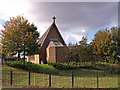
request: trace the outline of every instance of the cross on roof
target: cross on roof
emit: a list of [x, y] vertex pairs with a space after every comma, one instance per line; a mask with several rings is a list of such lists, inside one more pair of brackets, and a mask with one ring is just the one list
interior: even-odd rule
[[55, 18], [55, 16], [52, 18], [54, 23], [55, 23], [56, 16]]

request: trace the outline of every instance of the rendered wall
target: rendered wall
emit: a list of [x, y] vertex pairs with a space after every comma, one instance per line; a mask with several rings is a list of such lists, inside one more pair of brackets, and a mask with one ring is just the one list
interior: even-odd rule
[[36, 64], [40, 64], [39, 55], [31, 55], [33, 56], [28, 56], [27, 58], [27, 62], [31, 62]]
[[51, 48], [47, 48], [47, 59], [46, 57], [47, 61], [47, 62], [51, 62], [52, 63], [56, 62], [56, 48], [54, 47], [49, 47]]

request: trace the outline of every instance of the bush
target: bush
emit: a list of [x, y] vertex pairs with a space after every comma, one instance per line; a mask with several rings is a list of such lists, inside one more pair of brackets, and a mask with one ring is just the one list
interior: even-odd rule
[[120, 73], [120, 68], [116, 67], [113, 65], [112, 66], [108, 63], [104, 61], [101, 62], [101, 61], [97, 62], [79, 62], [75, 63], [77, 62], [62, 63], [47, 63], [50, 65], [54, 67], [59, 70], [65, 70], [76, 69], [81, 68], [88, 69], [99, 70], [103, 70], [110, 73], [115, 73], [116, 74]]
[[53, 63], [48, 62], [48, 65], [50, 65], [54, 67], [59, 70], [67, 70], [74, 69], [78, 69], [80, 67], [74, 66], [71, 64], [68, 65], [67, 63], [55, 63], [57, 62]]
[[[103, 62], [98, 61], [100, 62], [96, 62], [94, 67], [96, 67], [94, 68], [98, 67], [98, 69], [103, 70], [110, 73], [115, 73], [116, 74], [120, 73], [120, 67], [116, 67], [112, 64], [105, 62], [101, 61]], [[92, 64], [92, 66], [93, 66], [93, 65]]]
[[33, 62], [26, 62], [25, 64], [21, 61], [8, 61], [6, 64], [9, 66], [17, 68], [19, 68], [29, 71], [38, 73], [42, 73], [49, 74], [49, 73], [54, 74], [58, 74], [58, 71], [54, 69], [47, 68], [43, 67], [40, 66], [42, 65], [31, 63]]
[[23, 62], [22, 64], [22, 61], [7, 61], [6, 64], [10, 66], [18, 68], [22, 66]]

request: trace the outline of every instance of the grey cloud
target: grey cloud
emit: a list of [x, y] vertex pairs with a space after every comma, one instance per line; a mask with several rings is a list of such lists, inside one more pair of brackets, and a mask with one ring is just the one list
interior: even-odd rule
[[33, 7], [34, 7], [31, 11], [32, 14], [37, 18], [36, 21], [38, 22], [47, 23], [51, 23], [52, 21], [51, 17], [55, 15], [57, 19], [56, 21], [58, 26], [61, 29], [59, 30], [65, 31], [76, 28], [90, 30], [94, 30], [100, 27], [109, 25], [110, 24], [113, 22], [115, 22], [117, 25], [117, 21], [118, 17], [117, 16], [118, 10], [117, 6], [118, 8], [117, 2], [89, 2], [81, 3], [83, 2], [69, 3], [51, 3], [41, 3], [39, 2], [35, 3], [36, 2], [32, 3]]

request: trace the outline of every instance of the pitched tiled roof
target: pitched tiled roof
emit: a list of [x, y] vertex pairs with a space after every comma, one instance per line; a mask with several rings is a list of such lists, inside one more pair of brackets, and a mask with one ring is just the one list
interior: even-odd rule
[[39, 40], [38, 43], [42, 45], [40, 46], [43, 46], [43, 44], [47, 36], [51, 29], [53, 25], [51, 25], [43, 35]]
[[61, 35], [58, 30], [57, 26], [56, 25], [54, 21], [47, 30], [39, 40], [38, 43], [41, 44], [41, 48], [42, 47], [46, 39], [49, 34], [49, 33], [52, 29], [54, 26], [56, 29], [56, 30], [63, 41], [65, 43]]

